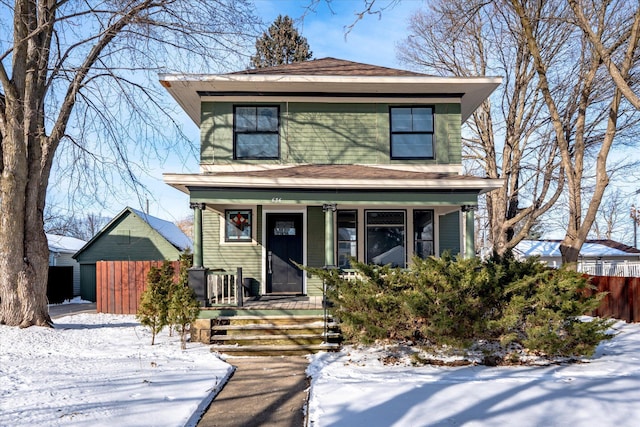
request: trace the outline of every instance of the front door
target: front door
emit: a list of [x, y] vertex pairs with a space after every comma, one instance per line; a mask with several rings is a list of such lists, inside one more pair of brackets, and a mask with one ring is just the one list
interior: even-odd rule
[[303, 215], [299, 213], [267, 213], [266, 217], [267, 253], [266, 265], [267, 269], [267, 293], [280, 293], [299, 294], [303, 293], [303, 272], [294, 263], [303, 264]]

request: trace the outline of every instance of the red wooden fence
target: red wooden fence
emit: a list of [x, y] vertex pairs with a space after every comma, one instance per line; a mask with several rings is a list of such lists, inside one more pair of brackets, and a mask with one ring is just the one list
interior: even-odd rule
[[[127, 314], [136, 314], [141, 295], [147, 287], [147, 275], [152, 266], [161, 267], [164, 261], [97, 261], [96, 266], [96, 308], [98, 313]], [[175, 260], [172, 264], [177, 278], [179, 274], [179, 262]]]
[[605, 317], [609, 317], [622, 320], [629, 322], [640, 322], [640, 277], [635, 277], [590, 276], [592, 285], [595, 285], [600, 292], [607, 292], [608, 294], [602, 301], [598, 309], [596, 310], [595, 315]]

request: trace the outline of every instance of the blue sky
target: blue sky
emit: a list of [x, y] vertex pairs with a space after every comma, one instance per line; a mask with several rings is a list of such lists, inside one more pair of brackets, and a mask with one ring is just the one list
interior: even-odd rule
[[[426, 3], [421, 0], [404, 0], [395, 6], [384, 10], [381, 15], [368, 15], [358, 22], [349, 34], [345, 36], [345, 27], [353, 23], [356, 17], [355, 13], [363, 8], [364, 0], [334, 0], [328, 5], [324, 0], [320, 1], [314, 11], [306, 11], [306, 7], [312, 0], [255, 0], [256, 10], [267, 26], [280, 14], [292, 17], [296, 22], [296, 26], [309, 43], [314, 58], [332, 57], [390, 67], [403, 68], [396, 58], [395, 45], [406, 36], [409, 17], [417, 9]], [[150, 175], [141, 179], [149, 190], [148, 195], [141, 195], [140, 200], [149, 199], [149, 214], [172, 221], [191, 216], [193, 212], [188, 208], [188, 196], [163, 183], [162, 173], [198, 173], [198, 160], [192, 157], [185, 162], [176, 156], [169, 156], [163, 164], [159, 164], [149, 171]], [[140, 204], [136, 196], [122, 200], [115, 200], [108, 206], [104, 208], [97, 206], [93, 208], [96, 212], [108, 217], [114, 216], [127, 205], [140, 209], [146, 208]], [[182, 113], [178, 119], [184, 124], [184, 130], [194, 145], [199, 146], [199, 136], [197, 127]], [[381, 6], [387, 5], [390, 0], [378, 0]], [[248, 55], [254, 54], [253, 49]]]

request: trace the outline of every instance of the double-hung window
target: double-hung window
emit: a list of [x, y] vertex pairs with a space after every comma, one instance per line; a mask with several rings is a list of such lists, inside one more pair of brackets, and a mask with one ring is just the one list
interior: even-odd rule
[[411, 107], [390, 107], [391, 150], [391, 159], [430, 159], [434, 158], [434, 116], [433, 107], [423, 106], [415, 106]]
[[366, 211], [366, 262], [381, 265], [391, 264], [394, 267], [404, 267], [406, 263], [405, 236], [405, 211]]
[[350, 261], [350, 257], [357, 258], [357, 211], [353, 210], [337, 210], [337, 232], [338, 254], [338, 267], [343, 268], [351, 268]]
[[234, 159], [279, 159], [279, 106], [234, 106]]
[[434, 210], [414, 210], [413, 216], [414, 234], [414, 252], [416, 256], [424, 259], [430, 256], [434, 255]]

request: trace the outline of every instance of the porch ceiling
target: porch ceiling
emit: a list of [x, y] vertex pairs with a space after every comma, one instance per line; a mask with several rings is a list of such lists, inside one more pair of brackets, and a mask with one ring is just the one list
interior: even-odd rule
[[425, 202], [426, 195], [434, 195], [433, 199], [443, 199], [443, 194], [469, 194], [475, 197], [479, 194], [499, 188], [504, 184], [501, 179], [492, 179], [446, 173], [420, 172], [356, 165], [303, 165], [273, 169], [247, 170], [240, 172], [222, 172], [202, 174], [165, 174], [164, 179], [166, 183], [194, 197], [194, 191], [200, 195], [206, 193], [219, 199], [225, 193], [232, 195], [243, 193], [242, 199], [249, 197], [262, 200], [270, 194], [272, 198], [283, 199], [278, 194], [287, 194], [287, 198], [300, 204], [302, 200], [317, 201], [329, 196], [333, 198], [343, 196], [347, 202], [349, 197], [355, 201], [388, 200], [396, 202], [403, 200]]

